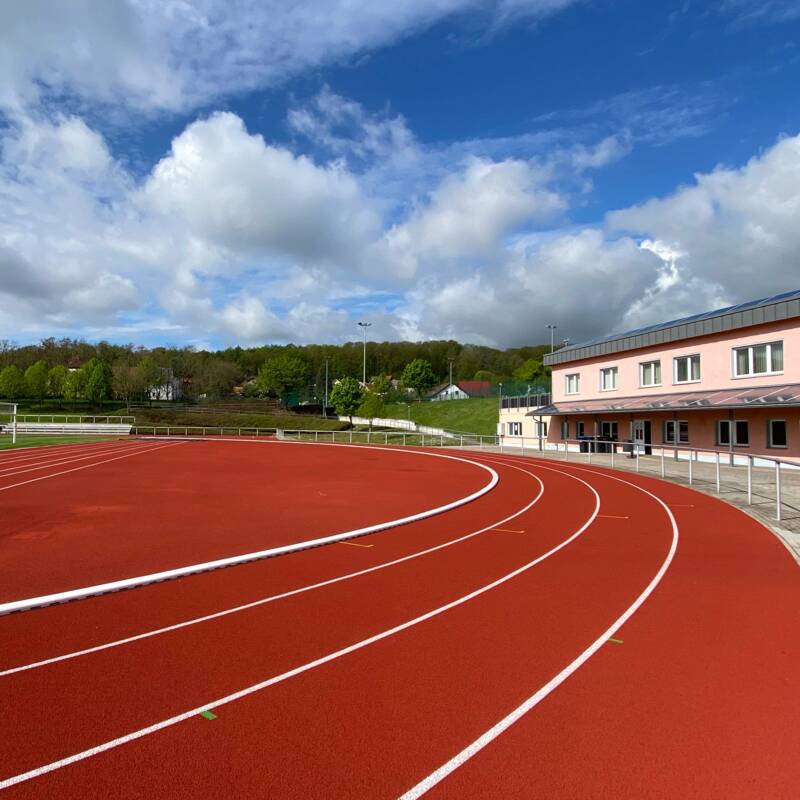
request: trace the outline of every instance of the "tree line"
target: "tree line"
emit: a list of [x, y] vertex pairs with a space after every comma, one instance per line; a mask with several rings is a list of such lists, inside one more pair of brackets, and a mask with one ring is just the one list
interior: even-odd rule
[[[306, 399], [322, 399], [327, 371], [329, 386], [345, 377], [361, 379], [363, 366], [363, 344], [357, 341], [340, 345], [270, 345], [248, 348], [237, 347], [216, 351], [199, 351], [191, 347], [146, 347], [66, 338], [46, 338], [36, 344], [19, 346], [8, 340], [0, 340], [0, 396], [6, 399], [42, 399], [48, 397], [69, 400], [83, 399], [95, 403], [114, 398], [127, 401], [145, 396], [169, 376], [178, 381], [186, 399], [228, 397], [236, 386], [245, 386], [245, 393], [254, 396], [281, 396], [294, 390]], [[367, 342], [367, 376], [399, 380], [410, 363], [423, 360], [429, 367], [434, 383], [447, 381], [452, 367], [453, 380], [486, 380], [495, 383], [512, 380], [533, 382], [542, 387], [549, 380], [549, 370], [540, 362], [548, 347], [543, 345], [502, 350], [448, 340], [420, 342]]]

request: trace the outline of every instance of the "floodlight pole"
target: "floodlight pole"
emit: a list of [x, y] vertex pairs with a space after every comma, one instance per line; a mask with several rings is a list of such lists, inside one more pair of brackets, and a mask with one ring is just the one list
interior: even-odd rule
[[367, 333], [367, 329], [371, 327], [372, 323], [364, 322], [357, 322], [358, 326], [362, 328], [364, 338], [363, 343], [363, 384], [366, 388], [366, 355]]
[[554, 352], [554, 341], [555, 331], [557, 328], [557, 324], [546, 324], [546, 328], [550, 330], [551, 346], [551, 353]]
[[329, 364], [329, 360], [327, 357], [325, 360], [325, 385], [324, 396], [323, 417], [327, 417], [328, 398]]
[[449, 360], [449, 381], [451, 394], [452, 394], [453, 380], [453, 360], [451, 357]]

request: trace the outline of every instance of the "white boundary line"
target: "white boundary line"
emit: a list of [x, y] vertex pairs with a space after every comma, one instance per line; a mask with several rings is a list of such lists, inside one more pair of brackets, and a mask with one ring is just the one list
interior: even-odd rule
[[[69, 469], [30, 479], [6, 486], [0, 487], [0, 492], [15, 488], [32, 483], [52, 478], [97, 466], [114, 461], [162, 449], [166, 447], [176, 446], [184, 442], [175, 442], [154, 447], [140, 448], [132, 452], [86, 465]], [[5, 613], [1, 610], [4, 606], [0, 605], [0, 614]], [[126, 444], [125, 448], [132, 447]]]
[[[495, 470], [485, 464], [462, 457], [417, 450], [402, 450], [377, 446], [322, 443], [308, 443], [314, 446], [344, 447], [420, 455], [457, 461], [476, 466], [490, 474], [490, 479], [483, 487], [469, 495], [441, 506], [396, 519], [357, 529], [281, 546], [138, 576], [0, 604], [0, 615], [84, 598], [95, 595], [118, 591], [216, 569], [295, 552], [389, 529], [438, 515], [467, 504], [486, 494], [495, 487], [499, 479]], [[170, 444], [183, 444], [185, 439]], [[2, 487], [1, 491], [14, 487]]]
[[[56, 761], [0, 781], [0, 789], [8, 788], [139, 739], [213, 709], [240, 699], [337, 659], [401, 632], [468, 602], [505, 583], [553, 555], [575, 540], [591, 526], [600, 510], [600, 495], [587, 481], [565, 472], [561, 473], [587, 486], [595, 497], [595, 509], [583, 525], [566, 539], [545, 553], [507, 574], [457, 599], [384, 631], [258, 683], [154, 724]], [[558, 469], [543, 467], [558, 474]]]
[[32, 463], [14, 464], [4, 469], [0, 464], [0, 480], [13, 477], [22, 474], [47, 468], [89, 459], [109, 453], [120, 452], [125, 448], [131, 447], [136, 445], [132, 443], [127, 443], [111, 448], [107, 448], [99, 452], [93, 451], [87, 453], [82, 451], [80, 453], [59, 455], [56, 460], [46, 461], [37, 461]]
[[[17, 463], [34, 460], [46, 457], [74, 454], [91, 450], [99, 451], [118, 444], [127, 440], [122, 438], [106, 439], [99, 437], [99, 441], [67, 443], [60, 445], [48, 445], [27, 447], [16, 449], [0, 451], [0, 468]], [[129, 437], [132, 442], [133, 437]]]
[[583, 471], [609, 478], [632, 486], [653, 498], [663, 507], [670, 521], [673, 535], [670, 549], [656, 575], [628, 609], [599, 637], [566, 667], [509, 714], [489, 729], [477, 739], [401, 796], [400, 800], [415, 800], [426, 793], [498, 737], [513, 724], [537, 705], [578, 669], [608, 641], [630, 618], [652, 593], [660, 582], [673, 560], [679, 540], [679, 530], [674, 516], [666, 503], [654, 494], [640, 486], [612, 475], [596, 471], [574, 467]]
[[3, 677], [112, 648], [216, 619], [263, 605], [384, 569], [429, 554], [472, 538], [507, 522], [530, 510], [541, 498], [545, 492], [543, 482], [534, 474], [518, 466], [505, 465], [533, 477], [539, 484], [539, 491], [535, 497], [518, 511], [498, 521], [470, 533], [434, 546], [370, 567], [237, 606], [178, 623], [80, 650], [0, 671], [0, 677]]

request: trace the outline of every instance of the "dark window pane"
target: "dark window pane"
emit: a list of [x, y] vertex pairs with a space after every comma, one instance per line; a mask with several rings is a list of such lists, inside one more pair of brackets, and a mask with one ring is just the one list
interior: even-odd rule
[[749, 436], [748, 421], [736, 421], [736, 444], [741, 445], [745, 445], [749, 444]]
[[787, 446], [787, 435], [786, 422], [782, 420], [773, 420], [769, 422], [770, 428], [770, 446], [777, 447], [783, 447]]
[[730, 426], [729, 421], [726, 420], [718, 422], [718, 444], [722, 445], [726, 445], [730, 444]]

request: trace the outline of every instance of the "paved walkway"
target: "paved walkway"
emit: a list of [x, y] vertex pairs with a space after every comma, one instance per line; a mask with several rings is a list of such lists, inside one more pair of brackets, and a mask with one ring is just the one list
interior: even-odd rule
[[[720, 489], [717, 493], [715, 464], [695, 460], [692, 464], [692, 488], [724, 500], [740, 508], [760, 521], [780, 538], [800, 564], [800, 469], [781, 469], [781, 521], [776, 520], [776, 474], [774, 468], [754, 467], [752, 473], [752, 505], [747, 502], [747, 472], [744, 466], [732, 467], [726, 464], [720, 465]], [[668, 455], [663, 461], [664, 479], [689, 486], [689, 461], [676, 460]], [[564, 452], [542, 451], [529, 447], [506, 447], [500, 448], [481, 448], [485, 451], [564, 461]], [[642, 474], [662, 477], [662, 460], [659, 456], [640, 456], [638, 467]], [[618, 453], [613, 457], [613, 468], [622, 470], [637, 471], [637, 459]], [[612, 467], [612, 455], [593, 453], [590, 462], [596, 466]], [[589, 454], [570, 452], [567, 460], [572, 463], [589, 463]]]

